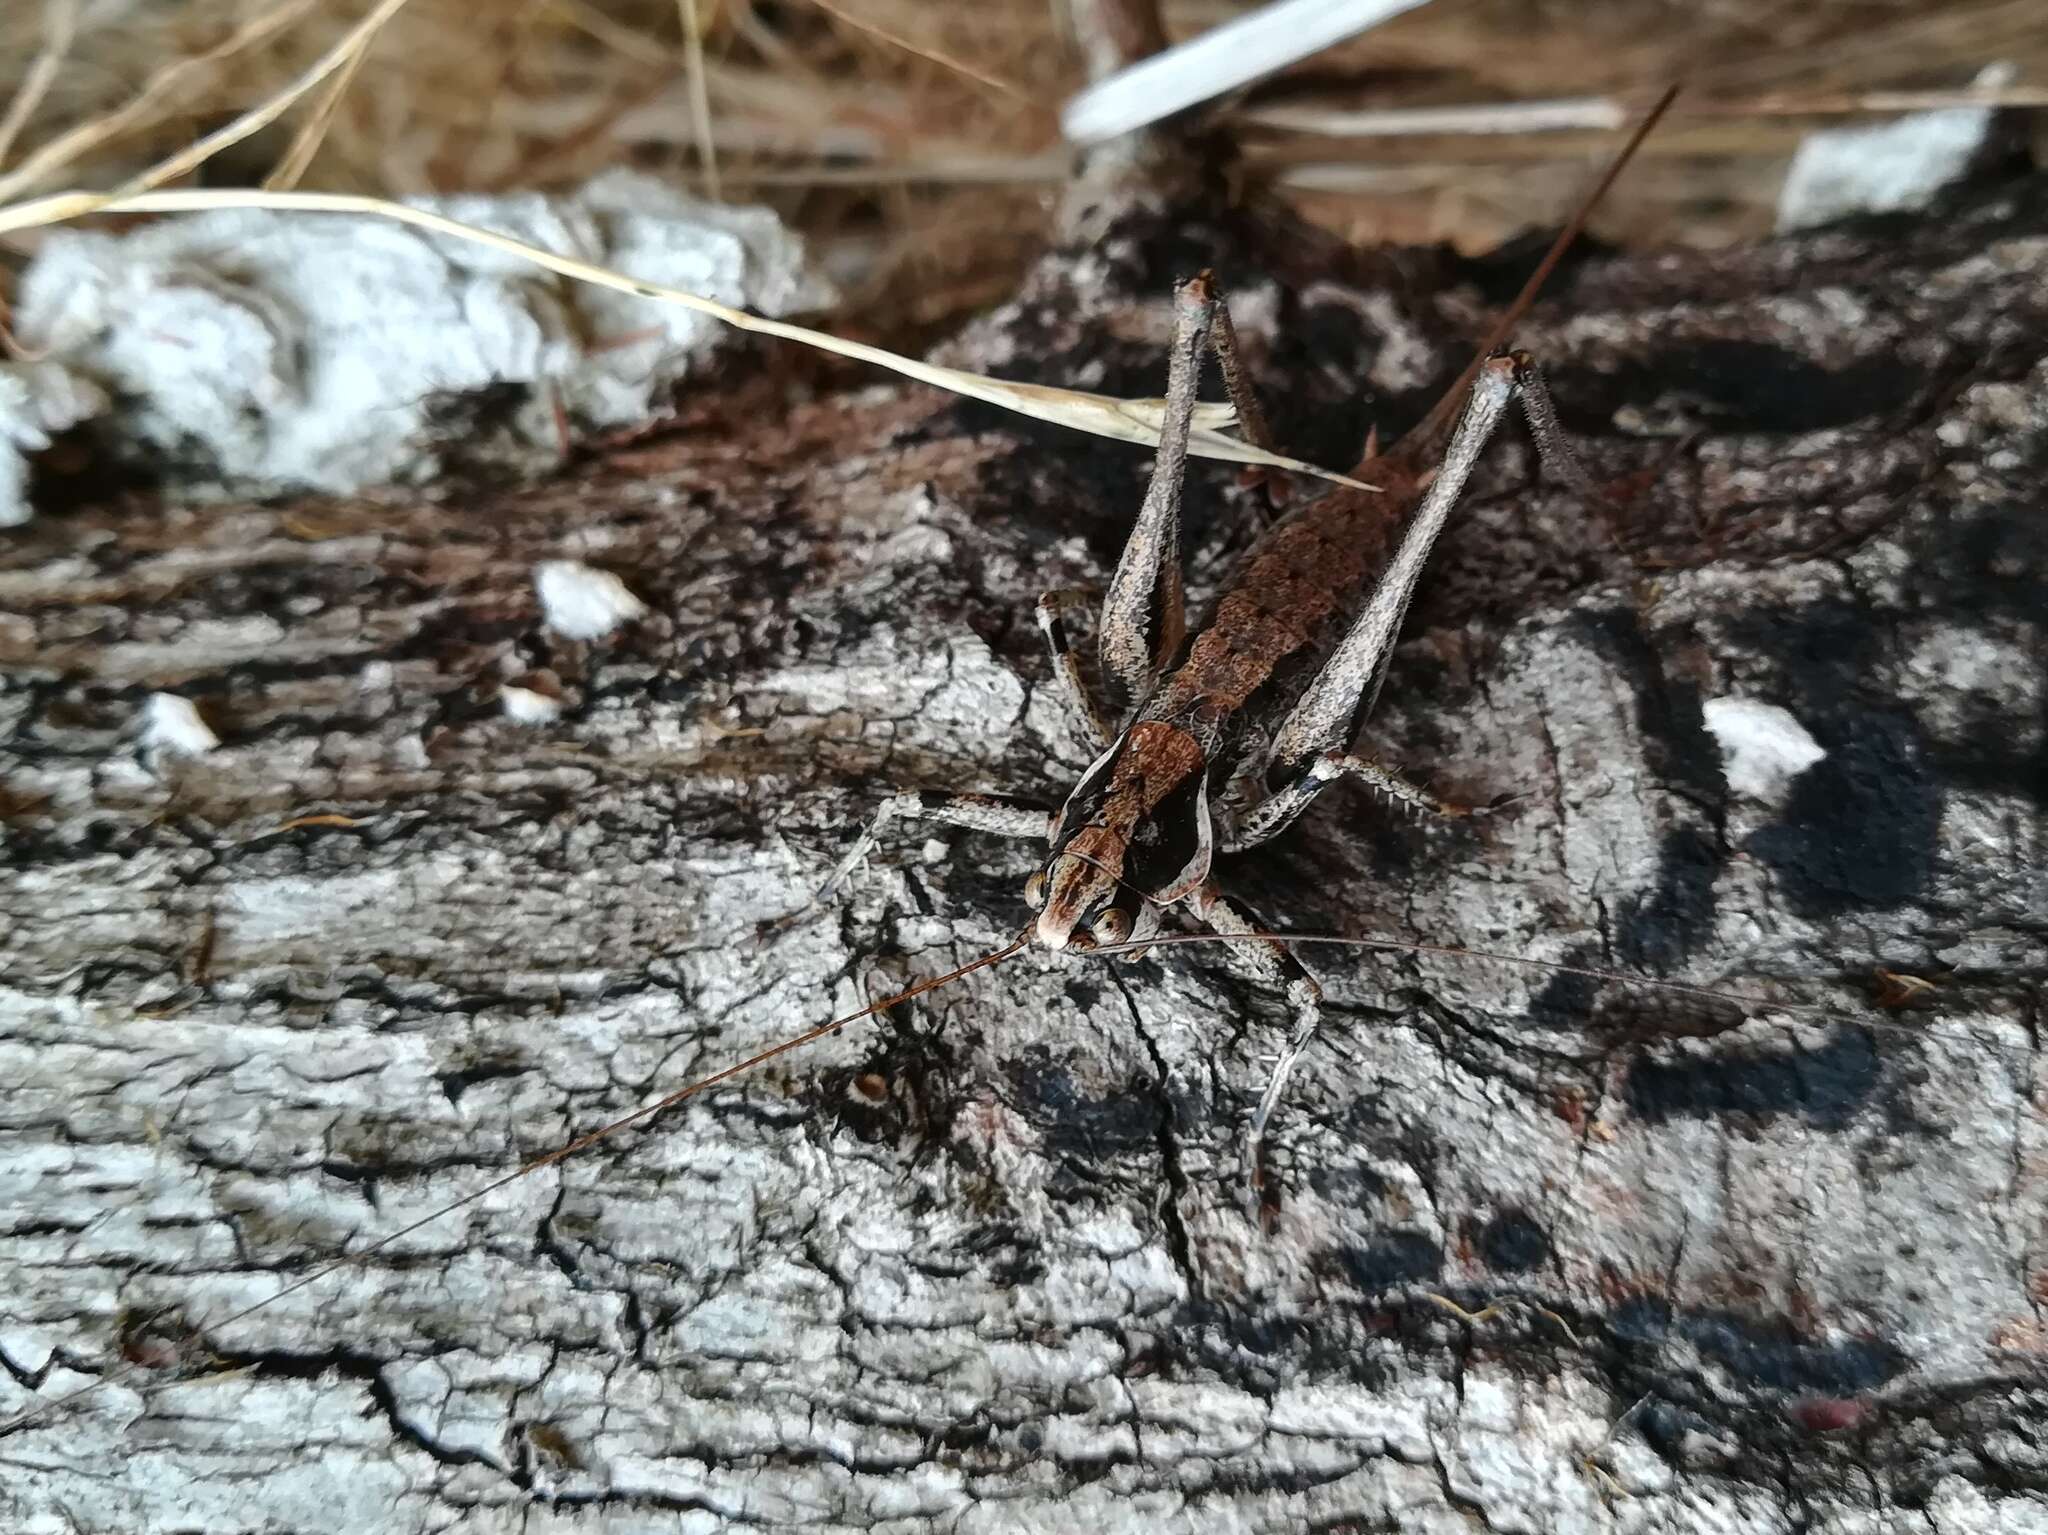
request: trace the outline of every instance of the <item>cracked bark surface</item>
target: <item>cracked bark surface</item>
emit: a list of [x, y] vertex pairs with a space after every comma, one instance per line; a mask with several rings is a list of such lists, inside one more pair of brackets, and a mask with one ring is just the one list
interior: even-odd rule
[[[1753, 250], [1574, 262], [1524, 330], [1615, 513], [1543, 482], [1518, 431], [1494, 447], [1427, 578], [1367, 744], [1456, 797], [1521, 796], [1482, 822], [1416, 826], [1344, 788], [1227, 874], [1277, 924], [1527, 953], [1831, 1004], [1834, 1017], [1732, 1007], [1449, 956], [1312, 952], [1332, 1013], [1275, 1127], [1284, 1199], [1269, 1237], [1241, 1201], [1240, 1128], [1288, 1020], [1206, 947], [1114, 965], [1024, 956], [792, 1057], [512, 1188], [227, 1328], [209, 1320], [705, 1070], [1001, 942], [1018, 928], [1032, 847], [905, 829], [828, 904], [776, 933], [890, 788], [977, 787], [1057, 799], [1092, 753], [1063, 716], [1029, 611], [1042, 589], [1101, 582], [1142, 490], [1145, 456], [868, 379], [788, 411], [736, 402], [534, 489], [269, 506], [107, 505], [44, 518], [0, 556], [6, 803], [0, 1413], [133, 1362], [137, 1375], [0, 1442], [0, 1507], [10, 1530], [625, 1529], [2009, 1530], [2048, 1527], [2048, 1084], [2038, 1046], [2048, 539], [2048, 187], [2034, 179], [1960, 193], [1933, 217], [1843, 227]], [[1332, 463], [1419, 415], [1525, 262], [1342, 252], [1247, 217], [1127, 204], [954, 345], [948, 360], [1123, 393], [1159, 389], [1172, 278], [1208, 264], [1223, 274], [1284, 447]], [[1731, 793], [1701, 705], [1730, 694], [1783, 705], [1829, 754], [1771, 797]], [[564, 556], [618, 571], [652, 615], [595, 645], [541, 628], [531, 567]], [[1188, 508], [1197, 600], [1262, 515], [1257, 493], [1198, 466]], [[194, 759], [137, 750], [131, 723], [155, 689], [197, 700], [224, 744]], [[544, 668], [566, 689], [561, 720], [527, 728], [502, 717], [495, 688]], [[1873, 1006], [1878, 967], [1938, 980], [1918, 1007]]]

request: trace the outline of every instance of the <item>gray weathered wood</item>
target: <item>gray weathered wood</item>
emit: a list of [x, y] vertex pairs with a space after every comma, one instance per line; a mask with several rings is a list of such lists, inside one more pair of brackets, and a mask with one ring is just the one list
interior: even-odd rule
[[[1055, 796], [1088, 755], [1062, 714], [1029, 613], [1040, 590], [1101, 580], [1143, 485], [1143, 456], [865, 380], [785, 412], [759, 395], [540, 488], [268, 507], [114, 504], [43, 518], [0, 554], [6, 856], [0, 1014], [0, 1413], [133, 1359], [137, 1377], [0, 1443], [0, 1511], [9, 1530], [665, 1529], [1972, 1530], [2047, 1528], [2048, 1106], [2040, 1056], [2048, 425], [2048, 189], [2038, 180], [1960, 196], [1937, 216], [1717, 255], [1585, 261], [1524, 329], [1594, 467], [1629, 498], [1610, 516], [1538, 481], [1524, 440], [1490, 454], [1412, 617], [1370, 744], [1456, 797], [1522, 796], [1481, 823], [1418, 827], [1343, 789], [1232, 874], [1276, 922], [1573, 959], [1843, 1006], [1847, 1020], [1738, 1010], [1438, 956], [1315, 954], [1333, 1017], [1277, 1126], [1285, 1199], [1269, 1237], [1239, 1203], [1240, 1125], [1287, 1020], [1205, 948], [1114, 966], [1025, 957], [798, 1056], [502, 1194], [226, 1329], [205, 1324], [516, 1162], [771, 1039], [997, 944], [1020, 926], [1028, 847], [907, 832], [823, 909], [773, 935], [889, 787], [982, 787]], [[1209, 263], [1225, 274], [1285, 446], [1340, 462], [1373, 420], [1397, 429], [1457, 367], [1494, 274], [1417, 251], [1349, 258], [1242, 220], [1107, 208], [1100, 247], [1049, 256], [1020, 297], [954, 344], [955, 358], [1093, 388], [1157, 390], [1172, 277]], [[1781, 705], [1829, 754], [1783, 788], [1731, 792], [1702, 704], [1729, 695]], [[570, 557], [619, 572], [652, 615], [593, 645], [545, 633], [530, 585], [536, 560]], [[1241, 540], [1255, 497], [1204, 467], [1189, 497], [1196, 597]], [[137, 747], [132, 724], [157, 689], [198, 701], [223, 745], [184, 759]], [[495, 690], [547, 669], [567, 692], [558, 723], [510, 723]], [[1939, 980], [1930, 1005], [1884, 1013], [1868, 1002], [1877, 966]]]

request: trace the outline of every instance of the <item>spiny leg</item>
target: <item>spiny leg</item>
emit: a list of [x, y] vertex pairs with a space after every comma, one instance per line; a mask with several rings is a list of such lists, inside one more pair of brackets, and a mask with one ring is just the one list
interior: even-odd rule
[[1268, 1124], [1293, 1069], [1319, 1029], [1323, 994], [1319, 985], [1288, 947], [1257, 935], [1265, 930], [1255, 917], [1232, 901], [1213, 878], [1200, 885], [1186, 900], [1191, 913], [1216, 934], [1241, 940], [1225, 946], [1230, 955], [1256, 979], [1281, 988], [1293, 1009], [1296, 1019], [1251, 1119], [1247, 1134], [1247, 1166], [1254, 1191], [1264, 1190], [1263, 1142]]
[[[1234, 325], [1225, 297], [1219, 288], [1215, 290], [1216, 312], [1211, 341], [1235, 414], [1240, 435], [1250, 444], [1268, 451], [1278, 451], [1262, 406], [1243, 363]], [[1247, 487], [1263, 486], [1270, 507], [1283, 507], [1289, 499], [1286, 473], [1270, 466], [1247, 465], [1240, 473], [1239, 483]], [[1369, 444], [1366, 457], [1372, 456]]]
[[1612, 506], [1613, 498], [1594, 483], [1560, 424], [1553, 400], [1540, 371], [1526, 353], [1515, 353], [1520, 404], [1544, 469], [1595, 506]]
[[1096, 746], [1106, 746], [1114, 737], [1102, 707], [1083, 675], [1079, 657], [1066, 630], [1064, 614], [1082, 601], [1084, 594], [1073, 591], [1054, 591], [1043, 594], [1036, 606], [1037, 623], [1045, 636], [1056, 676], [1074, 714]]
[[1255, 446], [1272, 450], [1273, 437], [1243, 364], [1233, 323], [1212, 274], [1206, 271], [1176, 287], [1174, 330], [1160, 439], [1146, 495], [1105, 597], [1097, 640], [1104, 676], [1120, 686], [1129, 700], [1143, 697], [1177, 650], [1185, 631], [1185, 601], [1179, 549], [1180, 509], [1188, 447], [1204, 344], [1213, 345], [1243, 438]]
[[1512, 357], [1489, 357], [1477, 376], [1467, 405], [1434, 478], [1409, 521], [1397, 549], [1357, 619], [1304, 692], [1276, 735], [1267, 763], [1293, 774], [1321, 754], [1340, 750], [1354, 738], [1375, 701], [1384, 670], [1426, 560], [1474, 466], [1517, 387], [1518, 366]]
[[1185, 631], [1185, 600], [1179, 548], [1181, 495], [1202, 349], [1213, 319], [1215, 303], [1205, 282], [1200, 277], [1179, 285], [1175, 294], [1175, 322], [1160, 439], [1147, 492], [1106, 593], [1099, 626], [1098, 646], [1103, 672], [1131, 700], [1143, 698], [1179, 646]]
[[1269, 451], [1274, 451], [1274, 440], [1258, 398], [1243, 367], [1234, 325], [1224, 294], [1216, 284], [1212, 273], [1205, 272], [1196, 280], [1208, 283], [1215, 305], [1215, 312], [1211, 340], [1236, 417], [1240, 435], [1253, 446]]
[[894, 818], [917, 818], [1018, 839], [1043, 838], [1049, 834], [1052, 814], [1047, 808], [1007, 796], [939, 791], [917, 791], [894, 794], [883, 801], [867, 827], [814, 895], [813, 903], [821, 901], [876, 848], [881, 830]]
[[1460, 818], [1484, 813], [1483, 809], [1443, 800], [1375, 761], [1353, 754], [1331, 752], [1315, 759], [1303, 772], [1245, 813], [1221, 846], [1223, 851], [1234, 852], [1259, 845], [1284, 831], [1330, 783], [1348, 777], [1361, 781], [1392, 802], [1412, 810], [1445, 818]]

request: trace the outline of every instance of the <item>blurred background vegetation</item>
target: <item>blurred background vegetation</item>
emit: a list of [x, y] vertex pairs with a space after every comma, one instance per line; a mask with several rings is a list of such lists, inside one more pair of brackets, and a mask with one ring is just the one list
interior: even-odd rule
[[[203, 185], [277, 184], [387, 195], [561, 187], [623, 163], [732, 200], [768, 202], [804, 233], [849, 294], [846, 318], [889, 343], [912, 346], [1005, 293], [1039, 244], [1070, 155], [1059, 138], [1057, 109], [1083, 82], [1053, 0], [400, 0], [367, 50], [280, 119], [203, 167]], [[1314, 218], [1357, 241], [1447, 241], [1471, 251], [1559, 217], [1614, 140], [1597, 126], [1683, 76], [1688, 95], [1596, 219], [1595, 234], [1613, 242], [1719, 245], [1767, 232], [1788, 162], [1803, 134], [1959, 96], [1990, 63], [2007, 63], [2006, 100], [2048, 102], [2048, 8], [2038, 0], [1726, 0], [1710, 5], [1664, 0], [1436, 0], [1231, 100], [1244, 186], [1274, 188]], [[376, 6], [369, 0], [9, 0], [0, 10], [0, 175], [23, 177], [20, 192], [110, 186], [276, 92]], [[1482, 133], [1476, 107], [1566, 98], [1578, 128]], [[1190, 36], [1248, 8], [1226, 0], [1166, 0], [1168, 34]], [[35, 234], [12, 236], [17, 265]]]

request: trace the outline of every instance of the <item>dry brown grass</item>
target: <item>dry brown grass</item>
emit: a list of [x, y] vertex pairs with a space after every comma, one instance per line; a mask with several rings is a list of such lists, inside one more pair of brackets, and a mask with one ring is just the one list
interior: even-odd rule
[[[221, 148], [200, 170], [178, 161], [163, 182], [303, 188], [374, 195], [566, 184], [621, 162], [775, 206], [814, 239], [853, 294], [848, 314], [878, 316], [877, 335], [906, 345], [1005, 289], [1043, 230], [1051, 191], [1065, 171], [1055, 111], [1081, 81], [1046, 0], [394, 0], [18, 0], [0, 13], [0, 199], [73, 187], [112, 188], [200, 140], [299, 76], [374, 11], [391, 13], [372, 39], [275, 120]], [[1362, 239], [1446, 238], [1473, 247], [1555, 217], [1612, 139], [1601, 134], [1342, 133], [1342, 112], [1603, 95], [1627, 104], [1681, 73], [1693, 90], [1649, 149], [1663, 173], [1631, 177], [1598, 222], [1609, 239], [1717, 243], [1763, 230], [1791, 147], [1820, 119], [1799, 106], [1842, 108], [1873, 89], [1956, 92], [1994, 59], [2014, 62], [2020, 87], [2048, 85], [2048, 23], [2037, 0], [1971, 0], [1939, 7], [1893, 0], [1812, 0], [1797, 7], [1746, 0], [1709, 8], [1657, 0], [1439, 0], [1255, 90], [1238, 104], [1250, 176], [1282, 186], [1316, 217]], [[1184, 0], [1166, 9], [1176, 35], [1211, 25], [1242, 8], [1228, 0]], [[691, 16], [701, 45], [701, 70], [689, 68]]]

